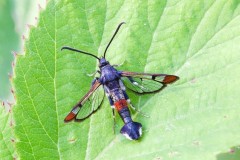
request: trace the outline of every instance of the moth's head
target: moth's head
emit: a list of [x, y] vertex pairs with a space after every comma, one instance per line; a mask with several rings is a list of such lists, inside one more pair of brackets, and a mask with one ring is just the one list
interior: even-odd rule
[[101, 68], [109, 64], [108, 60], [107, 62], [106, 59], [103, 57], [101, 57], [99, 61], [99, 68]]

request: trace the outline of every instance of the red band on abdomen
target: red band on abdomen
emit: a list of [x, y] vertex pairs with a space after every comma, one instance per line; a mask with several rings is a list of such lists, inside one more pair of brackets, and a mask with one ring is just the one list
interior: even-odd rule
[[119, 111], [123, 108], [126, 107], [129, 107], [127, 105], [127, 101], [124, 99], [122, 99], [114, 103], [114, 105], [118, 112]]

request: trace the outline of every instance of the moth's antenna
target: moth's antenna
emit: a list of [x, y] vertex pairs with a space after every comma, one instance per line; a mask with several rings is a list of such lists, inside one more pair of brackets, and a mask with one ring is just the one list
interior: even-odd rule
[[65, 49], [73, 51], [82, 53], [88, 55], [89, 55], [99, 60], [101, 59], [96, 56], [90, 53], [83, 51], [75, 49], [70, 47], [65, 46], [61, 48], [61, 51]]
[[121, 25], [125, 24], [125, 22], [121, 22], [118, 26], [115, 32], [107, 46], [104, 53], [104, 59], [106, 54], [108, 48], [116, 35], [119, 30], [121, 26]]

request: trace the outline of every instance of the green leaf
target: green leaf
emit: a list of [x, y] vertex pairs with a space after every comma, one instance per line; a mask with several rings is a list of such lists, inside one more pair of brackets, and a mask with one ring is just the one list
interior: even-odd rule
[[14, 150], [13, 143], [14, 141], [12, 131], [13, 133], [12, 127], [11, 129], [12, 121], [12, 116], [8, 110], [4, 107], [2, 106], [2, 102], [0, 105], [0, 140], [0, 159], [3, 160], [7, 159], [5, 160], [13, 159], [14, 157]]
[[17, 33], [15, 32], [14, 23], [12, 16], [14, 8], [13, 5], [12, 1], [8, 0], [0, 0], [0, 50], [0, 99], [8, 99], [10, 94], [10, 85], [8, 75], [8, 73], [11, 73], [11, 63], [13, 59], [12, 51], [16, 51], [18, 49], [19, 45], [19, 39]]
[[[38, 27], [31, 30], [29, 40], [25, 43], [26, 54], [17, 58], [14, 83], [17, 101], [14, 111], [16, 124], [15, 133], [18, 141], [16, 146], [20, 159], [150, 159], [215, 159], [221, 157], [222, 153], [226, 153], [231, 147], [239, 145], [240, 132], [239, 117], [239, 100], [240, 40], [240, 6], [238, 0], [183, 1], [121, 1], [115, 2], [90, 0], [85, 2], [76, 0], [66, 1], [52, 1], [48, 2], [46, 10], [41, 13]], [[76, 102], [89, 90], [92, 78], [85, 75], [93, 72], [97, 67], [97, 62], [92, 57], [68, 51], [60, 51], [61, 46], [69, 46], [93, 53], [101, 56], [117, 26], [122, 21], [126, 22], [116, 37], [108, 51], [107, 58], [112, 64], [119, 64], [125, 62], [121, 69], [131, 71], [174, 74], [180, 77], [179, 81], [154, 95], [140, 96], [129, 93], [132, 101], [143, 112], [151, 116], [147, 118], [133, 112], [132, 116], [135, 121], [143, 123], [143, 137], [138, 141], [130, 141], [124, 138], [119, 132], [123, 124], [117, 115], [117, 134], [113, 134], [113, 120], [110, 106], [106, 99], [100, 110], [84, 122], [64, 124], [63, 120]]]

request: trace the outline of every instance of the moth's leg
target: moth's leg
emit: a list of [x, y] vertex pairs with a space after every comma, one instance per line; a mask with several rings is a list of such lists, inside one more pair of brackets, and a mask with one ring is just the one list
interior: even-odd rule
[[113, 129], [114, 135], [115, 133], [116, 123], [115, 112], [115, 108], [112, 108], [113, 118], [114, 122]]
[[97, 77], [93, 79], [91, 85], [92, 87], [94, 85], [97, 80], [99, 80], [99, 78]]
[[117, 64], [111, 65], [114, 67], [118, 67], [122, 66], [125, 62], [125, 59], [121, 64], [115, 65]]
[[114, 121], [113, 124], [114, 122], [113, 127], [113, 131], [115, 135], [116, 121], [115, 116], [116, 118], [115, 113], [115, 109], [114, 102], [111, 96], [110, 97], [110, 92], [108, 88], [105, 86], [104, 87], [104, 88], [106, 95], [107, 96], [112, 109], [113, 119]]
[[149, 118], [150, 116], [147, 115], [140, 111], [135, 107], [133, 105], [130, 100], [131, 99], [127, 99], [128, 104], [129, 104], [132, 109], [140, 114], [145, 117]]
[[114, 102], [111, 97], [110, 95], [107, 95], [112, 109], [113, 119], [114, 120], [113, 125], [113, 131], [115, 135], [116, 121], [116, 120], [115, 116], [116, 118], [115, 113], [115, 109]]
[[93, 77], [97, 74], [95, 73], [100, 73], [98, 74], [102, 73], [98, 70], [90, 74], [86, 74], [88, 75], [86, 76]]
[[[124, 97], [125, 95], [127, 96], [125, 98], [127, 99], [127, 101], [129, 105], [135, 111], [142, 115], [142, 116], [149, 118], [150, 116], [147, 115], [140, 111], [136, 107], [134, 107], [134, 105], [131, 103], [131, 100], [128, 97], [125, 91], [123, 93], [124, 93]], [[127, 97], [127, 98], [126, 98]]]
[[131, 102], [126, 92], [126, 89], [122, 81], [120, 80], [119, 79], [119, 84], [121, 89], [122, 89], [124, 97], [125, 98], [132, 109], [140, 114], [145, 117], [149, 117], [149, 116], [143, 113], [134, 107]]

